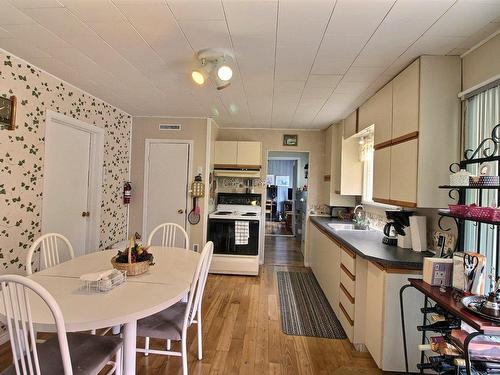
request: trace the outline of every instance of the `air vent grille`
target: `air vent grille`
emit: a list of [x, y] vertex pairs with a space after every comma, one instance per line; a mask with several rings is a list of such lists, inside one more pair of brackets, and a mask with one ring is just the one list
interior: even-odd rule
[[159, 130], [181, 130], [181, 124], [159, 124]]

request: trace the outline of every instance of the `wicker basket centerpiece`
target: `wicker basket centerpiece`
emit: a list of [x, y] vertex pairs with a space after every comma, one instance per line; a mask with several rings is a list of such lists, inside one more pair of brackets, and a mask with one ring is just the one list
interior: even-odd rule
[[111, 259], [112, 266], [116, 269], [126, 272], [127, 276], [132, 276], [139, 275], [148, 271], [149, 267], [154, 264], [154, 255], [148, 252], [148, 247], [143, 247], [135, 242], [135, 238], [131, 238], [129, 245], [124, 251], [118, 251], [118, 254]]

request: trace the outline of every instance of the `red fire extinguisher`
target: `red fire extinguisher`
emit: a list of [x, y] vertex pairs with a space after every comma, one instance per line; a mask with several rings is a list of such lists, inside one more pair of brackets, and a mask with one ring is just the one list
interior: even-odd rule
[[130, 203], [132, 187], [130, 182], [125, 182], [123, 192], [123, 198], [124, 204], [128, 204]]

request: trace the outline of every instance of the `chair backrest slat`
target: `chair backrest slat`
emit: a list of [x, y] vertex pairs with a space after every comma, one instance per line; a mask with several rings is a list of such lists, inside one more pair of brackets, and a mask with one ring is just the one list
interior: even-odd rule
[[59, 247], [59, 241], [62, 241], [65, 245], [67, 254], [69, 259], [74, 258], [74, 250], [69, 240], [63, 235], [56, 233], [49, 233], [40, 237], [33, 243], [28, 252], [26, 262], [26, 271], [29, 276], [33, 273], [32, 266], [34, 253], [39, 247], [40, 251], [40, 259], [39, 263], [43, 268], [43, 269], [52, 267], [60, 263], [61, 259]]
[[197, 311], [201, 304], [211, 261], [213, 253], [213, 242], [208, 241], [201, 252], [201, 256], [190, 287], [183, 328], [186, 329], [191, 325], [196, 316]]
[[64, 374], [67, 375], [73, 375], [69, 350], [64, 322], [62, 313], [57, 303], [47, 290], [31, 279], [18, 275], [2, 275], [0, 278], [1, 291], [5, 314], [11, 345], [15, 370], [17, 375], [41, 375], [40, 366], [36, 344], [36, 337], [32, 318], [30, 300], [28, 292], [30, 290], [40, 297], [46, 304], [51, 312], [56, 326]]
[[154, 228], [148, 238], [147, 244], [148, 246], [152, 245], [153, 239], [158, 232], [161, 231], [160, 235], [161, 242], [158, 246], [175, 247], [176, 245], [177, 232], [180, 232], [184, 240], [184, 246], [187, 251], [189, 248], [189, 238], [187, 233], [182, 226], [175, 223], [163, 223]]

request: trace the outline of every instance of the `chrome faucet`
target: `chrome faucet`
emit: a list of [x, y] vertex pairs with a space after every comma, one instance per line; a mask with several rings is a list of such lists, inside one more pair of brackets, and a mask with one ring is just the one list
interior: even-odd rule
[[358, 205], [354, 208], [353, 212], [354, 216], [353, 219], [355, 226], [365, 229], [368, 225], [367, 219], [366, 217], [366, 213], [363, 206], [362, 205]]

